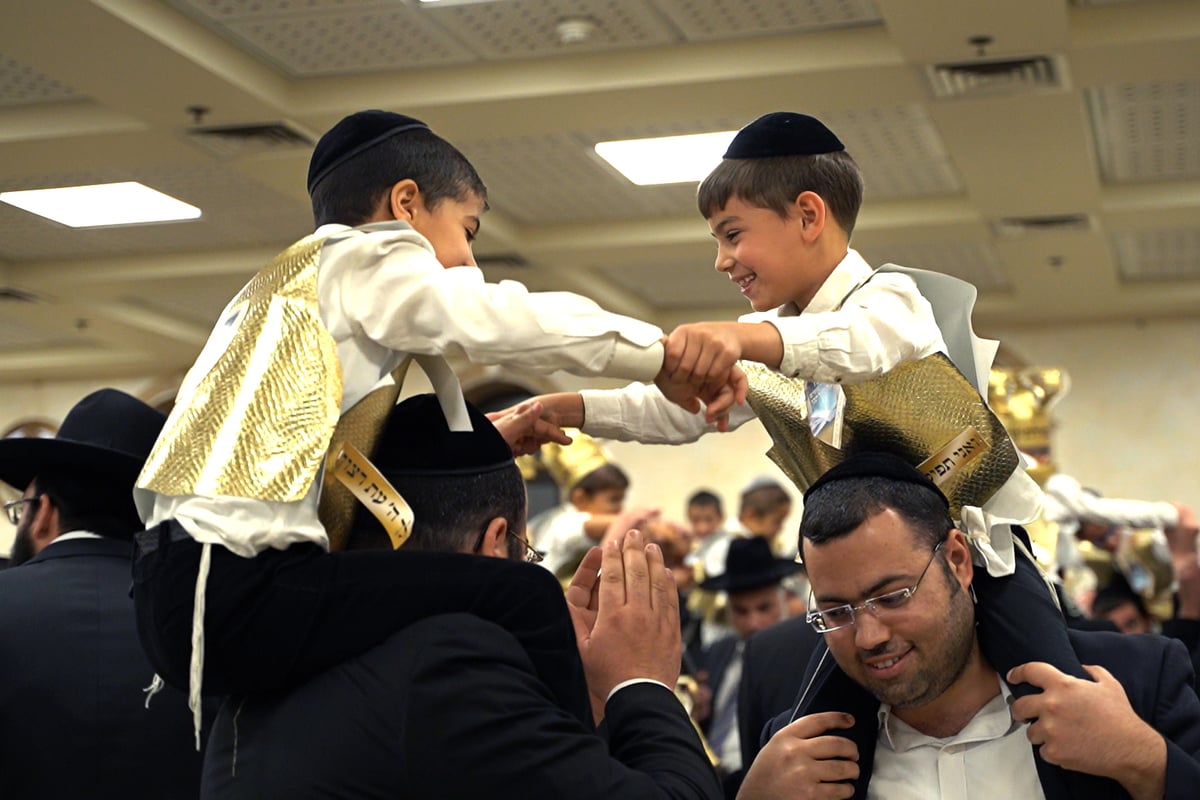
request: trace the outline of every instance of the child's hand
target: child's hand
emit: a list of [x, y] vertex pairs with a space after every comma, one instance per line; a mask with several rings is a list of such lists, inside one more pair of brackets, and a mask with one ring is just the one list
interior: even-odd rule
[[720, 322], [704, 322], [680, 325], [666, 337], [662, 371], [670, 381], [680, 383], [685, 382], [693, 386], [699, 396], [715, 396], [721, 387], [728, 384], [731, 370], [742, 355], [742, 345], [738, 333], [738, 323]]
[[729, 429], [729, 413], [735, 404], [745, 403], [748, 387], [747, 378], [739, 366], [735, 365], [730, 371], [727, 383], [718, 385], [715, 392], [703, 386], [698, 389], [686, 380], [674, 380], [661, 371], [654, 382], [666, 398], [692, 413], [699, 413], [702, 400], [705, 404], [705, 416], [708, 423], [716, 423], [719, 431], [724, 432]]
[[514, 457], [536, 452], [543, 443], [554, 442], [565, 445], [572, 441], [557, 424], [556, 415], [547, 411], [541, 402], [535, 399], [531, 399], [504, 410], [486, 414], [511, 448]]

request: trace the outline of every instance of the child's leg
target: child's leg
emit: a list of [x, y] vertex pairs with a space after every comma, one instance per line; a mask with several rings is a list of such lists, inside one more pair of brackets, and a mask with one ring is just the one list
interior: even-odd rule
[[[341, 661], [366, 651], [412, 622], [437, 613], [468, 612], [497, 623], [520, 639], [533, 658], [540, 675], [565, 707], [591, 718], [582, 669], [560, 586], [550, 574], [539, 567], [504, 560], [447, 553], [378, 551], [328, 554], [314, 545], [295, 545], [284, 551], [269, 550], [247, 559], [214, 545], [206, 589], [204, 668], [204, 692], [222, 694], [263, 691], [289, 687]], [[158, 547], [136, 561], [134, 593], [142, 641], [157, 671], [172, 685], [186, 687], [191, 649], [193, 600], [201, 547], [170, 520], [142, 537], [158, 535]], [[448, 576], [452, 576], [457, 590], [446, 592]]]
[[[1069, 641], [1065, 619], [1052, 597], [1050, 588], [1034, 563], [1018, 549], [1016, 555], [1016, 569], [1012, 576], [994, 577], [977, 568], [973, 582], [978, 598], [976, 612], [980, 645], [984, 655], [1002, 677], [1013, 667], [1032, 661], [1046, 662], [1065, 673], [1082, 679], [1091, 680], [1083, 669]], [[1015, 695], [1020, 696], [1041, 691], [1024, 683], [1009, 686]]]

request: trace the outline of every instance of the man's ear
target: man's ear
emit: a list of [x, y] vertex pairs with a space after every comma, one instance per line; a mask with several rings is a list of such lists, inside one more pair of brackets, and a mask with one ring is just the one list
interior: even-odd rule
[[502, 517], [495, 517], [488, 523], [476, 554], [486, 556], [506, 559], [509, 558], [507, 536], [508, 525], [506, 519]]
[[947, 563], [964, 589], [972, 584], [974, 566], [970, 546], [964, 533], [957, 529], [952, 529], [943, 547]]
[[412, 222], [416, 213], [422, 204], [420, 191], [416, 182], [411, 179], [404, 179], [393, 185], [388, 194], [388, 203], [391, 217], [397, 220]]
[[58, 512], [47, 494], [41, 494], [26, 512], [31, 516], [27, 529], [36, 553], [56, 539], [61, 534]]

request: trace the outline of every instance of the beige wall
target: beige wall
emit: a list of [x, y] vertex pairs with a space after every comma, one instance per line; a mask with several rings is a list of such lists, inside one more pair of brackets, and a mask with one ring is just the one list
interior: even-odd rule
[[1078, 325], [1060, 328], [989, 331], [1029, 365], [1061, 366], [1069, 372], [1072, 388], [1056, 408], [1057, 428], [1052, 436], [1057, 467], [1107, 496], [1175, 500], [1200, 506], [1200, 319], [1138, 323]]
[[[1178, 500], [1200, 506], [1200, 320], [1145, 324], [1099, 324], [1052, 328], [980, 331], [998, 338], [1026, 364], [1063, 367], [1071, 376], [1072, 388], [1056, 409], [1055, 458], [1060, 468], [1109, 496]], [[728, 515], [734, 517], [739, 488], [763, 473], [784, 480], [780, 472], [764, 455], [771, 443], [759, 425], [753, 422], [736, 433], [710, 436], [695, 444], [678, 447], [610, 443], [611, 452], [633, 478], [630, 503], [660, 507], [666, 515], [682, 519], [686, 497], [698, 487], [712, 488], [724, 498]], [[59, 421], [75, 401], [99, 385], [87, 381], [8, 386], [0, 395], [0, 425], [7, 427], [24, 417], [37, 416]], [[148, 378], [114, 383], [116, 387], [144, 397], [158, 392], [164, 381]], [[609, 385], [558, 374], [540, 385], [570, 388], [585, 385]], [[8, 551], [10, 534], [5, 521], [0, 528], [0, 552]], [[787, 524], [793, 531], [799, 518], [798, 507]], [[503, 378], [502, 372], [487, 377]]]

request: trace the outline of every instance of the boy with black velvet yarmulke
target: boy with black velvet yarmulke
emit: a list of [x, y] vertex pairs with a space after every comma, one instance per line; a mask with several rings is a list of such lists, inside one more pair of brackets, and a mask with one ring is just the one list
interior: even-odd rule
[[[777, 111], [757, 119], [737, 133], [720, 164], [699, 184], [698, 206], [717, 242], [716, 269], [730, 277], [754, 310], [735, 322], [703, 322], [679, 326], [667, 339], [667, 369], [687, 370], [712, 363], [761, 362], [768, 374], [802, 384], [802, 397], [792, 408], [822, 446], [841, 448], [847, 388], [880, 380], [905, 364], [947, 356], [969, 382], [967, 402], [981, 403], [996, 343], [977, 339], [969, 323], [975, 288], [947, 276], [888, 265], [874, 271], [849, 244], [864, 191], [859, 169], [834, 133], [813, 116]], [[981, 636], [987, 655], [1001, 672], [1034, 656], [1078, 677], [1087, 678], [1070, 648], [1065, 628], [1021, 630], [1024, 609], [1037, 609], [1034, 619], [1055, 601], [1034, 565], [1014, 544], [1014, 528], [1039, 517], [1042, 496], [1035, 483], [1016, 465], [993, 495], [965, 499], [963, 527], [971, 534], [979, 562], [999, 578], [979, 582], [1006, 599], [988, 608], [1003, 609], [981, 623]], [[716, 428], [701, 415], [671, 405], [656, 388], [633, 385], [621, 389], [549, 395], [539, 399], [561, 423], [604, 438], [657, 443], [687, 443]], [[734, 406], [727, 424], [731, 430], [760, 414], [750, 406]], [[942, 397], [894, 397], [893, 411], [907, 401], [937, 409]], [[837, 697], [830, 696], [826, 707], [839, 709]], [[902, 414], [896, 414], [894, 428], [905, 424]], [[753, 399], [755, 371], [749, 369]], [[789, 445], [776, 439], [776, 450]]]
[[[652, 325], [605, 312], [587, 298], [563, 292], [533, 294], [518, 282], [487, 283], [475, 265], [472, 246], [487, 206], [486, 188], [467, 158], [417, 119], [375, 109], [347, 116], [319, 140], [312, 157], [307, 181], [317, 230], [276, 257], [227, 306], [179, 391], [174, 409], [138, 483], [137, 501], [148, 530], [140, 539], [134, 592], [144, 644], [162, 675], [176, 685], [190, 684], [193, 708], [197, 708], [202, 677], [215, 692], [262, 690], [295, 682], [313, 671], [301, 645], [332, 629], [342, 635], [348, 654], [366, 649], [382, 639], [362, 636], [334, 612], [355, 590], [358, 571], [378, 575], [373, 559], [405, 562], [389, 553], [330, 557], [330, 533], [339, 515], [318, 515], [318, 506], [342, 486], [321, 487], [327, 455], [341, 460], [356, 439], [365, 453], [397, 393], [394, 372], [412, 356], [430, 376], [452, 430], [472, 430], [460, 388], [444, 357], [463, 354], [473, 362], [506, 364], [542, 372], [558, 370], [654, 381], [663, 366], [662, 332]], [[745, 389], [741, 371], [728, 365], [703, 377], [722, 388], [704, 393], [718, 407]], [[398, 509], [394, 498], [383, 504], [379, 482], [359, 480], [371, 503]], [[537, 420], [537, 404], [520, 411], [526, 420]], [[304, 582], [281, 580], [303, 566]], [[354, 478], [368, 474], [356, 464], [347, 469]]]

